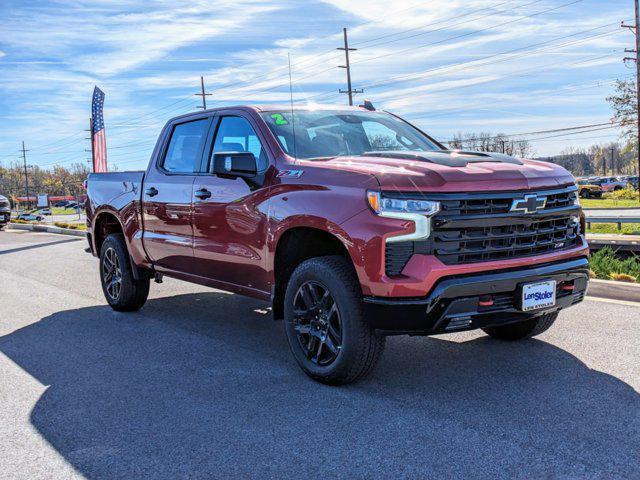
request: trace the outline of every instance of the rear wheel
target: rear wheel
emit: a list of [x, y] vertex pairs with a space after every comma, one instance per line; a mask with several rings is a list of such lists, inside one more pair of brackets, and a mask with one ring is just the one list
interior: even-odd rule
[[493, 338], [506, 341], [515, 341], [530, 338], [538, 335], [544, 332], [550, 328], [556, 320], [558, 316], [558, 312], [553, 312], [521, 322], [499, 326], [483, 328], [484, 332]]
[[122, 234], [110, 234], [103, 242], [100, 254], [100, 274], [102, 287], [106, 300], [113, 309], [119, 311], [135, 311], [140, 309], [146, 301], [149, 291], [150, 282], [148, 278], [136, 280], [134, 279], [129, 256]]
[[365, 376], [372, 370], [379, 359], [385, 344], [385, 337], [378, 335], [369, 325], [364, 317], [360, 288], [352, 266], [344, 257], [329, 256], [310, 259], [299, 265], [291, 276], [285, 295], [285, 330], [290, 348], [298, 364], [307, 375], [322, 383], [336, 385], [351, 383]]
[[591, 197], [591, 194], [589, 190], [587, 189], [582, 189], [580, 192], [580, 197], [583, 198], [587, 198], [587, 199]]

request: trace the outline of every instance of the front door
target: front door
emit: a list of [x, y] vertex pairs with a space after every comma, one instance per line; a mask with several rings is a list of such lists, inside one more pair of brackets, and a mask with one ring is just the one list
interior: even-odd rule
[[145, 177], [142, 195], [143, 202], [144, 246], [149, 257], [157, 267], [185, 273], [192, 273], [194, 264], [193, 252], [192, 204], [193, 186], [196, 168], [199, 168], [211, 121], [209, 117], [173, 125], [164, 151], [159, 154], [155, 164], [151, 164]]
[[[252, 188], [243, 179], [225, 179], [207, 173], [196, 177], [194, 185], [193, 210], [194, 242], [194, 254], [197, 259], [196, 269], [199, 275], [220, 283], [221, 287], [233, 290], [244, 290], [248, 293], [269, 292], [265, 267], [265, 249], [268, 205], [265, 188]], [[269, 165], [268, 156], [259, 137], [247, 118], [240, 116], [222, 116], [219, 120], [210, 156], [215, 152], [252, 152], [258, 160], [258, 171], [265, 171]], [[209, 171], [212, 167], [210, 161], [204, 163]]]

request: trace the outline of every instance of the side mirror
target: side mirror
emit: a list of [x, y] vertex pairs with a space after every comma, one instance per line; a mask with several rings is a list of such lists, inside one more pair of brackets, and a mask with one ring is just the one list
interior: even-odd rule
[[257, 176], [257, 162], [253, 153], [249, 152], [219, 152], [213, 154], [213, 173], [224, 178], [252, 178]]

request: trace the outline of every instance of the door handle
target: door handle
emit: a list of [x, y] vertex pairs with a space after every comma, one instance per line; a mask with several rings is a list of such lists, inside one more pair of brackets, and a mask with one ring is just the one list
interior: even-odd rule
[[145, 190], [145, 195], [152, 197], [156, 196], [159, 192], [158, 191], [155, 187], [150, 187]]
[[204, 188], [201, 189], [196, 191], [194, 195], [196, 197], [203, 200], [206, 199], [210, 198], [212, 196], [211, 192]]

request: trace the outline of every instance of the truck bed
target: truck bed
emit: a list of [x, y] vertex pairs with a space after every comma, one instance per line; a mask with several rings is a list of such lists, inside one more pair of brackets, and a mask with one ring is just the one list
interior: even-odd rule
[[[94, 173], [89, 175], [87, 183], [88, 195], [92, 202], [94, 209], [106, 204], [117, 205], [121, 206], [127, 203], [140, 200], [142, 186], [145, 173], [144, 171], [126, 171], [124, 172]], [[124, 195], [127, 198], [119, 198]]]

